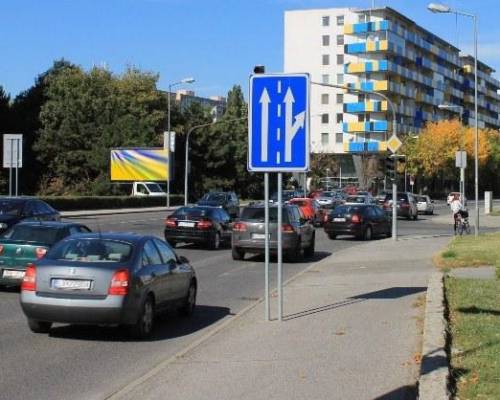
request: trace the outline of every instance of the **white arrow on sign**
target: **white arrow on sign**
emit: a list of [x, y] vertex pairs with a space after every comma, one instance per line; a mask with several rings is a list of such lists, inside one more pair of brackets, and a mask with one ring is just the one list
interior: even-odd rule
[[259, 102], [262, 105], [261, 110], [261, 162], [268, 162], [268, 139], [269, 133], [268, 128], [269, 108], [270, 98], [268, 92], [265, 87], [261, 96]]
[[297, 133], [299, 129], [304, 127], [305, 119], [305, 112], [301, 112], [295, 116], [295, 122], [292, 123], [293, 117], [293, 104], [295, 100], [292, 92], [289, 86], [286, 94], [284, 99], [285, 105], [285, 115], [286, 119], [285, 130], [285, 162], [292, 162], [292, 148], [291, 143], [293, 139]]

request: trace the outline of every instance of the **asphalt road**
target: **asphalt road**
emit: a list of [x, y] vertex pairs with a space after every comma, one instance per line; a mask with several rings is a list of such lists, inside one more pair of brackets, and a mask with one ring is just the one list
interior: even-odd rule
[[[165, 316], [158, 324], [151, 340], [144, 342], [132, 341], [117, 328], [56, 325], [48, 336], [30, 333], [19, 305], [18, 291], [0, 290], [0, 399], [16, 400], [69, 399], [75, 400], [104, 399], [131, 381], [141, 376], [157, 364], [181, 351], [222, 321], [239, 312], [264, 295], [263, 257], [256, 256], [244, 261], [232, 261], [229, 247], [214, 252], [187, 245], [177, 249], [178, 254], [186, 256], [197, 271], [199, 282], [198, 306], [192, 318], [185, 319], [172, 315]], [[71, 218], [84, 223], [94, 230], [109, 231], [127, 231], [162, 236], [163, 220], [165, 216], [161, 213], [138, 213], [93, 217]], [[285, 279], [295, 275], [313, 263], [342, 249], [359, 245], [359, 241], [347, 238], [333, 241], [328, 239], [321, 228], [316, 229], [316, 254], [313, 259], [284, 264]], [[450, 225], [442, 225], [430, 222], [431, 216], [423, 216], [417, 221], [399, 220], [401, 238], [418, 235], [450, 235]], [[437, 212], [450, 213], [445, 205], [438, 205]], [[275, 285], [275, 269], [273, 264], [271, 285]]]

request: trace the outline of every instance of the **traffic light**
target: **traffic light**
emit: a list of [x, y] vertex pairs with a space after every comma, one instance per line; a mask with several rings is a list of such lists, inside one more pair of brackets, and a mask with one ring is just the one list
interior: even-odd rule
[[395, 180], [396, 176], [395, 167], [395, 158], [393, 157], [386, 157], [385, 160], [385, 174], [389, 179], [394, 180]]

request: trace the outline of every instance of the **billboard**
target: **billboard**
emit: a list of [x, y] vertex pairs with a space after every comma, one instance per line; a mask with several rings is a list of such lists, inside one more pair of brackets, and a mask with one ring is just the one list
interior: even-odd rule
[[168, 172], [168, 166], [169, 156], [168, 151], [162, 148], [131, 148], [127, 149], [112, 149], [110, 160], [111, 181], [166, 181], [169, 179]]

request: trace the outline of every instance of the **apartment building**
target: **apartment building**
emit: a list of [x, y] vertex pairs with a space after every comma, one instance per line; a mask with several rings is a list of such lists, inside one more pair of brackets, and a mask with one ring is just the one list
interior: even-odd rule
[[221, 96], [201, 97], [196, 95], [194, 91], [182, 89], [172, 93], [164, 92], [165, 96], [170, 95], [171, 102], [176, 102], [179, 106], [181, 110], [187, 109], [191, 104], [196, 103], [200, 104], [204, 108], [208, 109], [210, 113], [214, 120], [216, 120], [224, 114], [226, 107], [227, 102], [225, 97]]
[[[461, 112], [464, 122], [474, 124], [474, 61], [471, 56], [461, 57], [459, 49], [423, 28], [394, 9], [386, 7], [373, 9], [338, 8], [289, 11], [285, 12], [284, 72], [309, 72], [313, 83], [311, 89], [311, 147], [313, 153], [354, 154], [382, 154], [387, 151], [387, 140], [392, 132], [393, 114], [389, 103], [378, 95], [360, 92], [356, 90], [381, 93], [389, 98], [394, 105], [396, 116], [396, 130], [399, 136], [418, 134], [426, 122], [446, 119]], [[495, 70], [480, 62], [478, 66], [479, 85], [478, 118], [480, 127], [500, 128], [499, 114], [500, 110], [499, 81], [492, 76]], [[335, 84], [347, 86], [351, 91], [327, 87], [320, 84]], [[447, 109], [438, 108], [443, 104], [454, 106]]]

